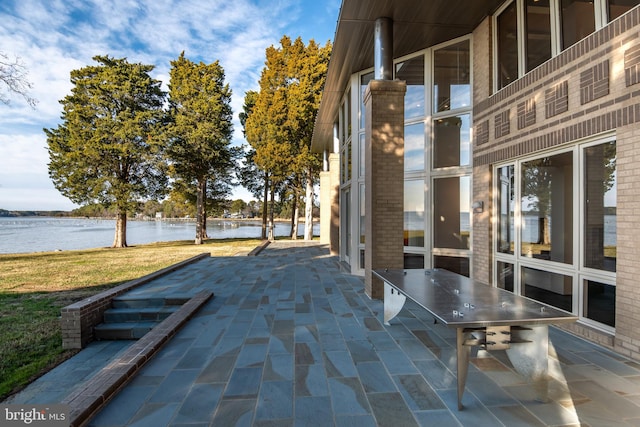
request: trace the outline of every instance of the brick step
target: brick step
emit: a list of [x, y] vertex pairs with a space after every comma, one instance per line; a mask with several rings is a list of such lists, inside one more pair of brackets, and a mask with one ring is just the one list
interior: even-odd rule
[[112, 301], [112, 308], [145, 308], [152, 307], [175, 306], [181, 305], [188, 301], [191, 297], [184, 295], [175, 295], [163, 297], [133, 296], [124, 295], [116, 297]]
[[179, 306], [172, 305], [170, 306], [152, 307], [130, 308], [112, 308], [105, 311], [103, 319], [104, 323], [117, 323], [128, 322], [151, 321], [159, 321], [163, 320], [169, 316], [174, 312], [178, 310]]
[[94, 335], [97, 340], [136, 340], [141, 338], [155, 327], [160, 322], [148, 321], [142, 321], [138, 322], [103, 323], [94, 327]]

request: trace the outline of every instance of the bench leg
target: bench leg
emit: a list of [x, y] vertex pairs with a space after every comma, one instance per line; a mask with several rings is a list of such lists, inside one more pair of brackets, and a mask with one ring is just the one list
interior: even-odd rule
[[513, 344], [506, 352], [515, 369], [532, 383], [534, 387], [538, 401], [543, 402], [548, 402], [548, 325], [541, 326], [528, 326], [524, 329], [516, 332], [512, 330], [513, 338], [517, 338], [521, 341], [530, 341]]
[[457, 328], [457, 386], [458, 410], [463, 409], [462, 400], [466, 382], [470, 357], [471, 346], [464, 344], [467, 338], [467, 334], [464, 332], [464, 328]]
[[405, 296], [396, 290], [386, 282], [384, 284], [384, 324], [389, 326], [389, 321], [395, 317], [400, 312], [404, 305], [406, 300]]

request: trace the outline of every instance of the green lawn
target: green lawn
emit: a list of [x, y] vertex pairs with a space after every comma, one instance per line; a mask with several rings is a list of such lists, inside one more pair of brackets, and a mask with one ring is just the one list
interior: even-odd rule
[[190, 241], [165, 242], [119, 249], [98, 249], [71, 251], [0, 255], [0, 400], [17, 391], [77, 351], [61, 349], [60, 308], [127, 281], [140, 277], [204, 252], [209, 252], [213, 256], [228, 256], [247, 253], [262, 242], [256, 239], [229, 239], [225, 240], [209, 240], [203, 245], [195, 245]]

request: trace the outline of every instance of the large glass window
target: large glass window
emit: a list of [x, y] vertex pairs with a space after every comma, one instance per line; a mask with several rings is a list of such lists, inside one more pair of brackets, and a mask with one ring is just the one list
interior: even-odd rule
[[560, 274], [533, 268], [522, 267], [523, 295], [528, 297], [570, 312], [572, 311], [572, 305], [573, 285], [571, 276]]
[[572, 152], [568, 152], [522, 163], [521, 186], [522, 195], [521, 200], [522, 221], [521, 236], [521, 252], [523, 256], [566, 263], [573, 263], [573, 232], [573, 157]]
[[494, 282], [496, 286], [546, 303], [579, 315], [584, 322], [609, 332], [615, 327], [615, 279], [617, 251], [616, 142], [611, 137], [576, 145], [539, 158], [517, 160], [511, 164], [498, 166], [495, 170], [495, 247]]
[[611, 327], [615, 327], [615, 313], [616, 287], [611, 285], [589, 280], [584, 280], [584, 299], [583, 316], [587, 318]]
[[497, 57], [498, 69], [497, 73], [498, 83], [498, 88], [503, 88], [518, 78], [518, 51], [517, 28], [517, 10], [516, 3], [514, 0], [497, 18]]
[[617, 222], [616, 209], [617, 205], [616, 192], [617, 183], [616, 172], [616, 150], [615, 141], [585, 148], [584, 153], [584, 174], [585, 196], [584, 200], [585, 222], [584, 237], [585, 241], [584, 250], [584, 259], [585, 267], [614, 272], [616, 271], [617, 248], [616, 228]]
[[639, 4], [638, 0], [608, 0], [608, 13], [609, 21], [616, 19], [634, 7]]
[[404, 133], [404, 167], [405, 171], [417, 171], [424, 170], [425, 160], [425, 136], [424, 123], [422, 122], [417, 123], [405, 126]]
[[513, 0], [495, 15], [494, 35], [496, 62], [494, 71], [496, 88], [501, 89], [546, 61], [563, 50], [568, 48], [639, 4], [640, 0]]
[[551, 50], [551, 30], [550, 7], [549, 0], [526, 0], [526, 72], [530, 71], [540, 65], [547, 60], [551, 58], [552, 51]]
[[433, 211], [434, 215], [433, 223], [434, 239], [434, 247], [439, 248], [464, 249], [469, 249], [470, 245], [470, 218], [469, 211], [470, 189], [470, 176], [464, 176], [458, 177], [439, 178], [434, 180], [434, 207]]
[[434, 129], [434, 141], [433, 145], [434, 149], [434, 168], [439, 168], [455, 166], [468, 166], [470, 163], [470, 115], [464, 115], [435, 119], [433, 127]]
[[396, 64], [395, 79], [406, 81], [406, 90], [404, 103], [405, 111], [405, 118], [423, 117], [425, 114], [425, 95], [424, 56], [423, 55], [410, 59], [400, 63]]
[[425, 195], [424, 180], [406, 180], [404, 183], [404, 246], [424, 247], [425, 235], [425, 210], [424, 205]]
[[577, 42], [595, 31], [595, 12], [593, 0], [561, 0], [561, 6], [562, 28], [562, 48], [565, 49], [571, 46]]
[[466, 277], [470, 277], [469, 258], [464, 257], [444, 256], [434, 256], [434, 267], [448, 270]]
[[499, 187], [498, 198], [498, 211], [499, 217], [497, 223], [497, 227], [498, 243], [497, 248], [498, 252], [509, 254], [514, 254], [515, 238], [514, 223], [516, 200], [515, 202], [514, 169], [514, 165], [508, 165], [498, 169], [498, 183]]
[[439, 112], [469, 107], [471, 103], [470, 72], [470, 48], [469, 41], [467, 40], [436, 50], [434, 54], [434, 111]]
[[497, 262], [496, 283], [497, 287], [514, 293], [514, 266], [512, 263], [502, 262]]

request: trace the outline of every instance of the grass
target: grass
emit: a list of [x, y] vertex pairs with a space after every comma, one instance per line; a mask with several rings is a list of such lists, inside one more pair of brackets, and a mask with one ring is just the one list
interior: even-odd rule
[[250, 239], [208, 240], [204, 245], [193, 245], [192, 241], [165, 242], [119, 249], [99, 249], [0, 255], [0, 401], [19, 390], [44, 373], [77, 352], [72, 350], [63, 350], [61, 345], [60, 308], [130, 280], [135, 279], [204, 252], [210, 252], [212, 256], [228, 256], [247, 253], [260, 244], [260, 240]]

